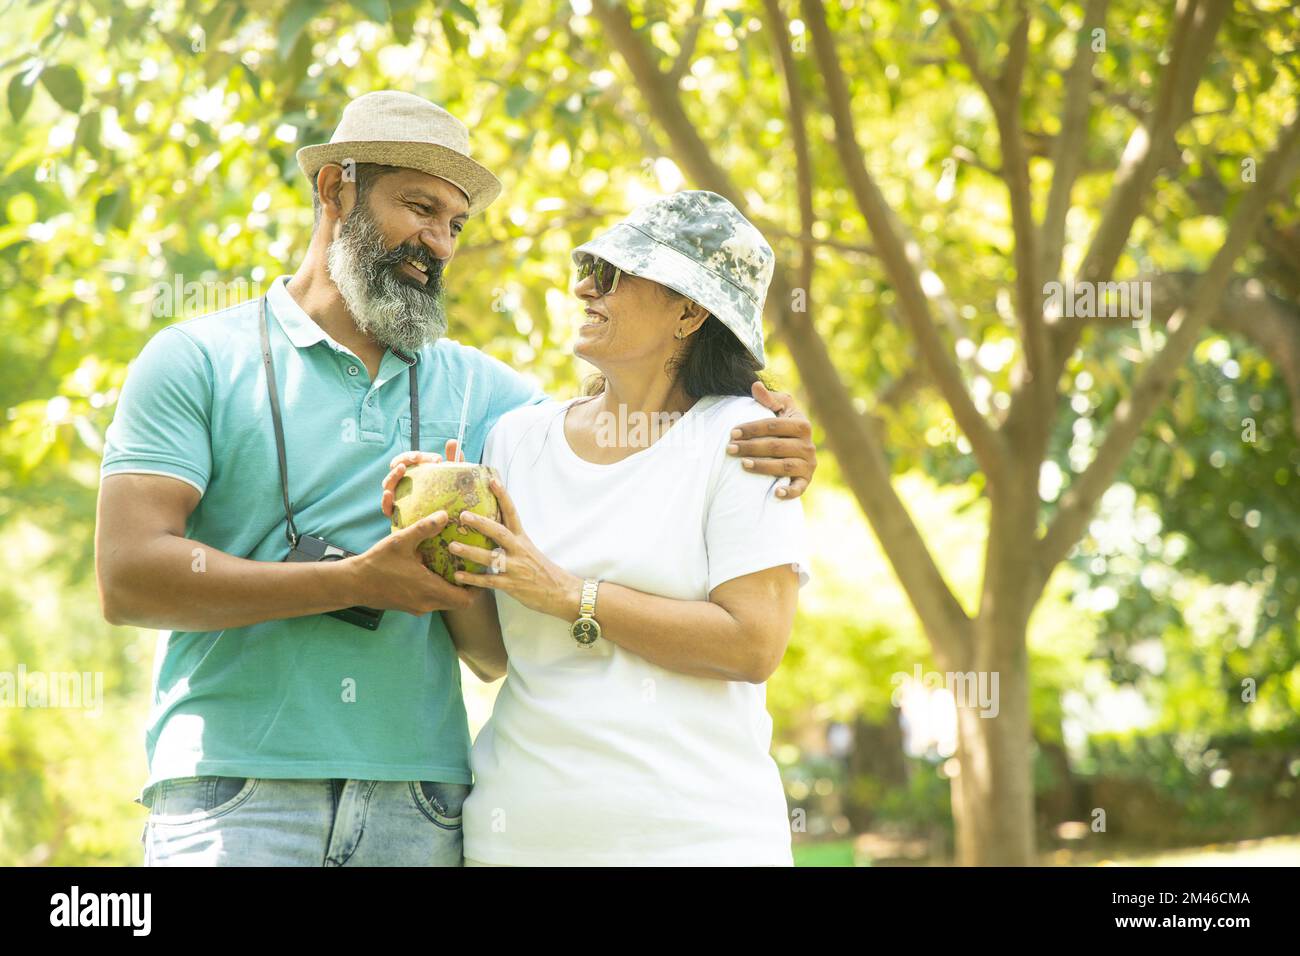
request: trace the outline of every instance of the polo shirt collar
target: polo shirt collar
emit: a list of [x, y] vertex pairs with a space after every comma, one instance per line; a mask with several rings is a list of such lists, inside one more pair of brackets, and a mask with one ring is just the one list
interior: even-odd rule
[[[306, 348], [323, 341], [340, 351], [352, 354], [331, 338], [301, 307], [287, 291], [287, 283], [291, 276], [283, 275], [273, 280], [267, 293], [268, 303], [276, 319], [292, 344], [298, 348]], [[420, 354], [418, 350], [413, 354], [401, 353], [390, 347], [385, 356], [391, 354], [404, 365], [411, 365], [419, 362]]]
[[298, 348], [306, 348], [322, 341], [330, 341], [329, 335], [306, 313], [287, 291], [288, 274], [274, 279], [267, 293], [267, 300], [276, 319], [293, 345]]

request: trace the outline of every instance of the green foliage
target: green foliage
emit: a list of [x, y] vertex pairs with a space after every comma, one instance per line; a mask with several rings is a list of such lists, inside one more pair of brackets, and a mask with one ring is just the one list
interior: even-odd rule
[[[596, 23], [561, 4], [388, 0], [256, 2], [40, 0], [6, 6], [0, 65], [6, 100], [0, 114], [0, 313], [10, 374], [0, 381], [0, 533], [8, 563], [0, 588], [0, 666], [102, 672], [106, 716], [0, 709], [0, 863], [134, 862], [142, 813], [129, 803], [142, 779], [151, 636], [101, 621], [92, 573], [99, 452], [129, 362], [163, 325], [252, 294], [298, 263], [311, 230], [310, 191], [293, 158], [300, 145], [327, 140], [346, 101], [373, 88], [402, 88], [437, 101], [469, 123], [475, 156], [502, 176], [504, 196], [466, 231], [448, 274], [453, 335], [533, 374], [554, 393], [572, 393], [582, 373], [567, 351], [576, 323], [568, 251], [641, 200], [688, 183]], [[1089, 539], [1038, 608], [1031, 640], [1033, 733], [1040, 741], [1061, 742], [1066, 692], [1139, 685], [1167, 730], [1203, 723], [1244, 733], [1293, 725], [1297, 704], [1297, 454], [1284, 387], [1269, 358], [1236, 341], [1228, 354], [1200, 353], [1174, 401], [1153, 422], [1124, 476], [1137, 507], [1159, 516], [1156, 537], [1119, 547]], [[931, 3], [827, 4], [869, 165], [957, 307], [945, 334], [995, 409], [1008, 394], [1018, 343], [1009, 310], [1011, 227], [993, 117], [956, 59], [952, 37]], [[980, 476], [945, 407], [924, 383], [884, 406], [875, 397], [908, 381], [919, 361], [840, 171], [817, 63], [805, 46], [795, 65], [806, 90], [814, 175], [817, 326], [854, 401], [880, 411], [903, 495], [965, 607], [977, 606], [986, 515]], [[807, 725], [887, 713], [895, 674], [931, 666], [928, 646], [827, 451], [807, 505], [817, 558], [785, 664], [768, 688], [780, 742], [800, 750]], [[1260, 156], [1296, 95], [1296, 11], [1280, 4], [1237, 5], [1198, 101], [1181, 175], [1161, 182], [1120, 269], [1204, 269], [1235, 200], [1206, 208], [1207, 190], [1239, 180], [1242, 160]], [[729, 0], [701, 28], [679, 84], [689, 119], [736, 182], [782, 260], [799, 253], [794, 157], [761, 4]], [[1134, 124], [1126, 103], [1149, 103], [1160, 77], [1169, 10], [1136, 0], [1116, 0], [1096, 75], [1103, 87], [1070, 222], [1065, 266], [1076, 267]], [[1036, 2], [1023, 119], [1034, 150], [1030, 177], [1041, 188], [1081, 8]], [[1093, 447], [1146, 340], [1129, 328], [1089, 339], [1069, 367]], [[696, 6], [688, 0], [634, 3], [634, 23], [667, 71], [681, 53]], [[944, 816], [946, 782], [930, 767], [905, 790], [872, 792], [884, 814], [918, 825]], [[962, 4], [983, 64], [996, 69], [1005, 55], [1013, 5]], [[1051, 456], [1067, 478], [1079, 426], [1066, 415]], [[798, 388], [793, 362], [778, 339], [769, 371], [780, 386]], [[1284, 279], [1255, 248], [1247, 261], [1275, 290]], [[1132, 648], [1152, 640], [1164, 647], [1165, 671], [1150, 672], [1151, 655]], [[1241, 706], [1240, 680], [1258, 679], [1259, 703]], [[1257, 420], [1258, 443], [1235, 439], [1246, 416]], [[1087, 603], [1104, 586], [1116, 592], [1111, 608]], [[1295, 208], [1277, 211], [1278, 228], [1295, 228]]]

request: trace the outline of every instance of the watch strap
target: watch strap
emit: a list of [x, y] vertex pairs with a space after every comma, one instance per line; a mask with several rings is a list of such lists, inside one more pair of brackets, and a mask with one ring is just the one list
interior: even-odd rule
[[594, 618], [598, 588], [600, 581], [596, 579], [584, 579], [579, 609], [579, 618]]

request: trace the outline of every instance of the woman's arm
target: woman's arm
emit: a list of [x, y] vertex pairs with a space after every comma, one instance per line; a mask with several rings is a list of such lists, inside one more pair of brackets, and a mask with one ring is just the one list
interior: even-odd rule
[[488, 589], [476, 592], [474, 601], [468, 609], [443, 612], [443, 618], [459, 656], [476, 676], [486, 682], [493, 682], [506, 674], [507, 656], [498, 619], [495, 596]]
[[[779, 664], [790, 635], [797, 601], [798, 577], [788, 564], [733, 578], [714, 588], [707, 601], [686, 601], [656, 596], [603, 581], [598, 591], [596, 613], [604, 638], [665, 668], [693, 676], [758, 683], [766, 680]], [[529, 608], [571, 622], [578, 617], [582, 580], [544, 557], [523, 531], [514, 504], [498, 481], [491, 486], [500, 503], [505, 524], [465, 511], [460, 519], [498, 543], [505, 557], [505, 571], [497, 574], [456, 573], [458, 583], [504, 591]], [[456, 542], [450, 546], [452, 552], [487, 566], [493, 566], [493, 552]]]
[[[446, 611], [443, 616], [449, 634], [461, 660], [483, 681], [492, 682], [505, 675], [507, 658], [497, 614], [495, 596], [486, 591], [475, 590], [473, 601], [466, 609]], [[404, 475], [407, 467], [423, 463], [436, 463], [445, 460], [437, 453], [405, 452], [395, 457], [390, 463], [390, 472], [382, 481], [381, 512], [391, 518], [393, 510], [396, 485]], [[445, 444], [446, 460], [452, 461], [463, 460], [455, 439], [450, 439]]]
[[[603, 638], [666, 669], [698, 677], [759, 683], [767, 680], [780, 664], [791, 632], [797, 603], [798, 577], [788, 564], [735, 578], [715, 587], [707, 601], [684, 601], [660, 597], [603, 581], [597, 590], [596, 615]], [[573, 621], [577, 616], [576, 604], [571, 608], [557, 608], [556, 616]]]

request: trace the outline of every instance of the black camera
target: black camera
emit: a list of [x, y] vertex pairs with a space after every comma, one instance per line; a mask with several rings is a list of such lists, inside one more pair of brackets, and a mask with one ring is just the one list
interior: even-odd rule
[[[291, 562], [335, 561], [354, 556], [354, 553], [333, 545], [318, 537], [302, 534], [298, 538], [285, 560]], [[355, 606], [328, 612], [330, 616], [370, 630], [377, 630], [384, 611], [363, 606]]]

